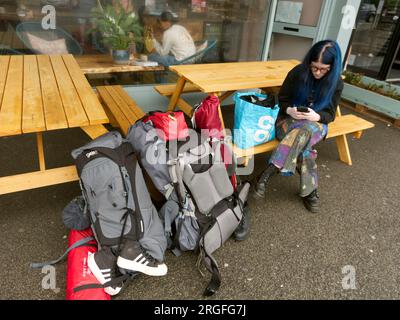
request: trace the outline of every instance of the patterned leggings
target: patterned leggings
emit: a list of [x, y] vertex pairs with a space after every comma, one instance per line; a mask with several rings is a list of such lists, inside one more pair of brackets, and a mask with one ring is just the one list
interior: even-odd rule
[[327, 133], [327, 125], [321, 123], [304, 120], [296, 120], [290, 117], [287, 117], [278, 121], [276, 125], [276, 137], [281, 142], [270, 158], [269, 163], [273, 164], [280, 169], [282, 175], [289, 176], [295, 173], [296, 167], [300, 174], [300, 196], [305, 197], [318, 187], [318, 183], [317, 166], [315, 161], [317, 157], [317, 151], [312, 147], [322, 140], [323, 140]]

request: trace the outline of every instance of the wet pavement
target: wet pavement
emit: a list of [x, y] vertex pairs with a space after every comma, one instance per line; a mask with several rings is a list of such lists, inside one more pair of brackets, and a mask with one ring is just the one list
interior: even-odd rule
[[[245, 242], [229, 241], [214, 254], [221, 268], [222, 280], [221, 289], [214, 299], [400, 299], [400, 172], [399, 168], [400, 150], [400, 130], [378, 121], [369, 119], [377, 126], [365, 132], [360, 141], [348, 137], [354, 166], [347, 166], [339, 161], [334, 138], [318, 144], [318, 159], [320, 182], [321, 210], [320, 214], [311, 214], [304, 207], [298, 195], [299, 177], [275, 177], [271, 182], [265, 199], [257, 201], [250, 199], [251, 215], [251, 235]], [[29, 263], [48, 260], [59, 256], [66, 249], [68, 231], [62, 223], [61, 214], [63, 207], [81, 192], [76, 182], [0, 196], [0, 240], [1, 244], [0, 263], [1, 299], [65, 299], [66, 262], [57, 265], [55, 290], [42, 288], [42, 281], [46, 275], [39, 270], [29, 270]], [[208, 280], [201, 277], [195, 265], [197, 256], [191, 252], [177, 258], [168, 252], [165, 259], [169, 269], [167, 276], [156, 278], [141, 276], [135, 278], [126, 290], [115, 299], [202, 299], [202, 293]], [[15, 137], [0, 138], [0, 176], [36, 170], [35, 134]], [[70, 151], [90, 140], [78, 129], [44, 133], [48, 168], [71, 164]], [[267, 155], [256, 156], [256, 171], [249, 179], [263, 171]]]

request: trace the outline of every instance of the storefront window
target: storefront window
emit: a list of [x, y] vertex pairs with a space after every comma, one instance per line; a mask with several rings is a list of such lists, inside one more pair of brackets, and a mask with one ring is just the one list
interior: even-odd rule
[[[261, 60], [271, 0], [168, 0], [79, 0], [0, 0], [0, 54], [31, 54], [43, 50], [47, 53], [58, 53], [66, 50], [70, 53], [78, 55], [110, 54], [110, 48], [102, 42], [102, 34], [93, 31], [92, 9], [96, 7], [99, 3], [104, 6], [121, 2], [127, 10], [132, 10], [139, 18], [145, 30], [152, 30], [154, 35], [161, 40], [162, 31], [157, 20], [163, 11], [170, 11], [178, 24], [184, 27], [189, 33], [193, 40], [196, 47], [200, 48], [206, 42], [217, 41], [216, 46], [202, 57], [202, 63], [215, 62], [248, 61]], [[28, 28], [43, 28], [43, 24], [54, 31], [54, 35], [45, 39], [35, 36], [34, 32], [26, 39], [20, 37], [20, 30], [27, 31], [19, 25], [28, 22], [34, 22], [38, 25], [29, 24]], [[135, 83], [151, 83], [155, 81], [151, 71], [123, 77], [118, 74], [117, 81], [123, 78]], [[131, 55], [150, 54], [145, 44], [138, 43], [130, 47]]]
[[357, 18], [356, 28], [353, 37], [351, 49], [348, 61], [348, 67], [350, 71], [360, 72], [369, 76], [385, 80], [390, 77], [400, 79], [400, 55], [399, 51], [400, 29], [399, 25], [400, 7], [400, 0], [379, 0], [373, 1], [364, 0], [361, 4]]
[[312, 45], [317, 32], [320, 17], [324, 7], [324, 0], [302, 0], [294, 1], [278, 0], [275, 16], [268, 57], [272, 60], [285, 59], [293, 59], [302, 60], [309, 49]]

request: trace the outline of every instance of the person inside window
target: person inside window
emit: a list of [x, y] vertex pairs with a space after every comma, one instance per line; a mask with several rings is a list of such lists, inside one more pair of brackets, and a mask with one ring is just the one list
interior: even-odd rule
[[267, 185], [273, 175], [279, 173], [284, 176], [294, 175], [296, 170], [300, 173], [300, 195], [306, 208], [313, 213], [318, 212], [319, 208], [318, 180], [316, 160], [317, 151], [312, 148], [326, 137], [329, 123], [335, 119], [336, 109], [340, 99], [343, 88], [343, 82], [341, 78], [342, 68], [342, 53], [336, 41], [325, 40], [317, 43], [309, 50], [303, 62], [289, 72], [279, 92], [280, 113], [276, 122], [276, 136], [280, 143], [269, 159], [269, 164], [256, 183], [255, 192], [256, 198], [264, 197]]
[[174, 23], [174, 18], [171, 12], [165, 11], [160, 16], [158, 21], [163, 32], [162, 41], [162, 46], [154, 37], [152, 38], [154, 48], [152, 52], [149, 56], [149, 60], [155, 61], [162, 65], [167, 66], [173, 65], [186, 58], [196, 53], [196, 48], [193, 39], [187, 30], [182, 26]]

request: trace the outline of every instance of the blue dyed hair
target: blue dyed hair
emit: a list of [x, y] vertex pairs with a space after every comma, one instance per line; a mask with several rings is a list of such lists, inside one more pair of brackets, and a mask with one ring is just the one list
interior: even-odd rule
[[300, 78], [297, 95], [294, 99], [293, 104], [300, 106], [306, 106], [308, 101], [307, 101], [313, 87], [315, 80], [310, 67], [312, 62], [318, 62], [330, 65], [330, 70], [326, 75], [316, 82], [314, 88], [315, 90], [313, 110], [318, 111], [329, 105], [335, 92], [338, 81], [340, 79], [342, 71], [342, 57], [340, 48], [336, 41], [328, 40], [323, 40], [313, 45], [302, 62], [303, 72]]

